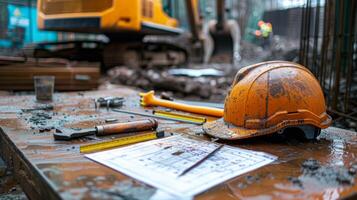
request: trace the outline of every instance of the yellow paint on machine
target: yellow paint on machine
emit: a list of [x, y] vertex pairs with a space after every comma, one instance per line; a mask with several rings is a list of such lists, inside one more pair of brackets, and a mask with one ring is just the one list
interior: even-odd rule
[[[146, 22], [152, 24], [167, 28], [176, 28], [179, 22], [175, 19], [170, 17], [164, 12], [161, 0], [99, 0], [38, 0], [38, 25], [40, 29], [52, 29], [45, 26], [45, 20], [57, 19], [60, 20], [65, 19], [98, 18], [100, 22], [100, 26], [95, 28], [97, 30], [89, 29], [81, 29], [81, 32], [109, 32], [132, 31], [140, 32], [142, 29], [142, 24]], [[76, 31], [74, 27], [65, 27], [66, 23], [55, 29], [57, 30], [68, 31], [72, 28], [75, 33]]]

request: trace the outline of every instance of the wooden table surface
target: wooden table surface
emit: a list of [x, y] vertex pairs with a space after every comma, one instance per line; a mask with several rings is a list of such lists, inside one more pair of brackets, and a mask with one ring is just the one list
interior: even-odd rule
[[[109, 96], [123, 96], [126, 100], [123, 109], [142, 112], [146, 110], [139, 106], [139, 99], [137, 91], [123, 87], [118, 89], [72, 93], [57, 93], [53, 102], [54, 111], [42, 111], [24, 112], [20, 110], [41, 105], [35, 101], [35, 96], [2, 96], [0, 100], [0, 154], [13, 171], [16, 178], [30, 199], [148, 199], [157, 191], [153, 187], [85, 158], [79, 151], [79, 145], [91, 142], [87, 139], [79, 139], [72, 141], [54, 141], [52, 134], [55, 128], [67, 127], [76, 128], [89, 128], [99, 124], [103, 124], [105, 119], [115, 118], [122, 122], [146, 118], [108, 111], [104, 108], [96, 110], [93, 102], [94, 98]], [[219, 185], [195, 197], [197, 199], [337, 199], [343, 197], [352, 197], [357, 190], [355, 173], [357, 169], [357, 133], [332, 127], [322, 131], [318, 141], [303, 141], [294, 137], [268, 136], [249, 140], [226, 143], [238, 147], [270, 153], [279, 157], [276, 162], [240, 176]], [[195, 135], [201, 131], [201, 126], [163, 120], [159, 120], [159, 129], [178, 133]], [[200, 138], [207, 139], [205, 135]], [[96, 139], [109, 139], [101, 137]]]

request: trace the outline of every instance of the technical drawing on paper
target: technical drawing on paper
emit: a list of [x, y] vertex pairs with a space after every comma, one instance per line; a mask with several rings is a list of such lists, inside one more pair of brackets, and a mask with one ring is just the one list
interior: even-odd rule
[[85, 155], [89, 158], [135, 178], [163, 190], [177, 195], [184, 194], [193, 196], [213, 186], [239, 175], [273, 162], [277, 157], [264, 153], [232, 147], [226, 145], [212, 156], [183, 176], [178, 176], [182, 171], [190, 166], [215, 149], [218, 145], [211, 142], [192, 139], [178, 135], [165, 138], [141, 143], [126, 147]]

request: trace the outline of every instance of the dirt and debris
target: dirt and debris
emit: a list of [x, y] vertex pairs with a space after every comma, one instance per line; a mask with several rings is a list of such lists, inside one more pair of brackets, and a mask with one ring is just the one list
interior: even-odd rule
[[[49, 123], [53, 116], [53, 112], [43, 111], [32, 111], [31, 113], [30, 111], [30, 116], [27, 118], [25, 118], [27, 122], [31, 125], [31, 129], [33, 130], [38, 129], [38, 132], [42, 133], [43, 132], [47, 132], [52, 130], [56, 128], [55, 127], [54, 125]], [[26, 117], [22, 114], [19, 116], [24, 117]]]
[[313, 159], [308, 159], [303, 162], [301, 166], [301, 170], [302, 174], [298, 177], [289, 177], [288, 180], [293, 184], [299, 187], [304, 188], [304, 183], [310, 181], [317, 181], [320, 185], [333, 186], [347, 186], [354, 185], [355, 178], [357, 169], [357, 163], [353, 164], [348, 168], [344, 166], [338, 166], [322, 165], [320, 161]]
[[47, 124], [47, 120], [48, 120], [52, 119], [52, 115], [50, 113], [46, 112], [34, 112], [30, 118], [29, 117], [29, 122], [30, 122], [36, 125], [43, 125], [43, 126]]
[[[4, 168], [4, 173], [0, 173], [0, 199], [3, 200], [26, 200], [28, 199], [25, 194], [22, 190], [20, 186], [16, 181], [11, 171], [9, 170], [5, 170], [7, 169], [5, 163], [3, 162], [1, 163], [0, 164], [0, 169], [2, 165]], [[2, 161], [1, 157], [0, 159], [0, 163]]]
[[3, 200], [26, 200], [28, 199], [24, 192], [22, 190], [20, 186], [18, 185], [16, 185], [7, 192], [3, 194], [0, 194], [0, 199]]
[[[58, 112], [60, 108], [54, 109], [56, 104], [50, 105], [40, 106], [29, 109], [23, 110], [18, 113], [18, 117], [25, 120], [33, 132], [35, 134], [39, 133], [48, 132], [68, 126], [70, 126], [74, 119], [78, 119], [78, 116], [75, 115], [81, 112], [91, 113], [80, 119], [84, 124], [86, 120], [96, 118], [95, 110], [90, 111], [86, 108], [82, 108], [79, 106], [74, 107], [69, 109], [65, 112]], [[82, 128], [80, 127], [70, 127], [73, 128]], [[40, 107], [42, 109], [36, 109]]]
[[211, 101], [220, 101], [225, 98], [227, 87], [228, 89], [233, 79], [233, 76], [227, 77], [196, 77], [178, 76], [170, 75], [167, 70], [154, 69], [150, 69], [146, 70], [130, 68], [122, 66], [115, 68], [108, 72], [109, 76], [110, 82], [116, 84], [128, 85], [141, 88], [147, 90], [165, 91], [169, 91], [174, 92], [174, 96], [179, 98], [202, 99], [207, 99]]

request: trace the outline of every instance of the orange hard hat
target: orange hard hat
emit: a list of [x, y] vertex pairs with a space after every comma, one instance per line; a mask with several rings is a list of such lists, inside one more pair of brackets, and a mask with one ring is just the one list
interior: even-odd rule
[[312, 73], [308, 69], [301, 65], [295, 63], [283, 61], [269, 61], [248, 66], [243, 68], [238, 71], [228, 94], [225, 99], [224, 112], [224, 117], [218, 120], [204, 124], [203, 128], [206, 133], [217, 138], [232, 140], [236, 139], [240, 139], [280, 132], [289, 127], [302, 127], [306, 126], [316, 128], [319, 134], [320, 128], [327, 128], [331, 123], [331, 118], [326, 112], [326, 107], [323, 92], [318, 82]]

